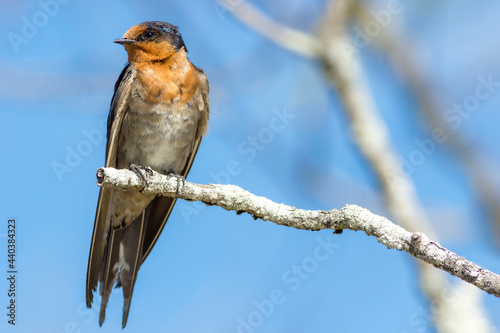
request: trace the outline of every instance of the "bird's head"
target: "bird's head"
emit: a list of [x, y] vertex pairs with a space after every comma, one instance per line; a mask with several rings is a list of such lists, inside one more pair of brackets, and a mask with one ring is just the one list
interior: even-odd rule
[[166, 59], [178, 52], [187, 52], [185, 45], [177, 27], [168, 23], [156, 21], [149, 21], [133, 26], [125, 33], [123, 37], [113, 42], [124, 45], [129, 57], [129, 62], [156, 61]]

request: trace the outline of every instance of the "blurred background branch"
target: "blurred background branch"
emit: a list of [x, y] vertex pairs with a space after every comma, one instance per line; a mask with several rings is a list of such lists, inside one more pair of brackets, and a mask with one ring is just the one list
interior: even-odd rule
[[[231, 12], [243, 23], [279, 45], [300, 55], [313, 56], [322, 63], [325, 73], [334, 88], [339, 94], [351, 123], [351, 128], [359, 148], [377, 176], [389, 211], [402, 226], [411, 231], [422, 231], [432, 238], [437, 239], [436, 233], [428, 221], [426, 215], [417, 198], [412, 180], [401, 172], [394, 148], [390, 144], [389, 134], [384, 122], [379, 116], [372, 96], [365, 81], [362, 67], [356, 53], [346, 53], [346, 47], [352, 45], [347, 28], [362, 4], [347, 0], [334, 0], [327, 4], [324, 17], [318, 25], [319, 29], [317, 36], [299, 32], [274, 21], [266, 15], [245, 1], [239, 1], [237, 6], [231, 6]], [[443, 274], [430, 265], [417, 261], [419, 268], [422, 289], [432, 305], [436, 329], [441, 332], [469, 332], [472, 326], [476, 332], [492, 332], [492, 327], [481, 303], [480, 296], [462, 283], [452, 286]], [[443, 292], [451, 290], [457, 295], [452, 304], [443, 298]], [[282, 32], [294, 30], [293, 34]], [[311, 41], [306, 45], [303, 40]]]
[[281, 24], [271, 19], [253, 6], [244, 1], [237, 1], [215, 0], [222, 6], [231, 12], [236, 16], [244, 23], [248, 25], [261, 34], [286, 49], [308, 58], [317, 57], [321, 49], [320, 43], [317, 37]]
[[[497, 243], [500, 247], [500, 198], [495, 187], [495, 183], [491, 181], [490, 174], [482, 168], [477, 156], [468, 142], [459, 132], [451, 128], [449, 124], [443, 120], [443, 111], [447, 109], [441, 105], [439, 96], [435, 96], [434, 90], [435, 86], [427, 71], [419, 65], [415, 55], [423, 53], [418, 50], [418, 45], [410, 35], [406, 34], [398, 36], [394, 27], [390, 26], [385, 29], [381, 29], [379, 36], [373, 39], [374, 44], [387, 58], [394, 69], [400, 76], [415, 100], [423, 117], [427, 121], [430, 133], [434, 129], [443, 129], [446, 135], [446, 139], [443, 143], [450, 149], [464, 167], [468, 175], [469, 181], [489, 216], [495, 231]], [[364, 1], [356, 0], [354, 8], [354, 16], [362, 27], [372, 20], [369, 7]]]

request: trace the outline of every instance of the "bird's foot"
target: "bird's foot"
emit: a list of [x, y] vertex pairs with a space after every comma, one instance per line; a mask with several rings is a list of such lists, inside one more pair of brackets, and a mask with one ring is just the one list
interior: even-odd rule
[[142, 192], [145, 188], [149, 186], [148, 182], [147, 181], [147, 177], [149, 177], [153, 175], [153, 171], [150, 166], [146, 166], [144, 167], [139, 165], [131, 164], [130, 166], [130, 170], [134, 172], [141, 180], [143, 183], [144, 188], [140, 191]]
[[182, 187], [184, 187], [186, 181], [185, 177], [179, 175], [171, 172], [171, 173], [168, 174], [169, 177], [175, 177], [177, 181], [176, 194], [178, 195], [180, 192], [181, 187], [181, 183], [182, 183]]

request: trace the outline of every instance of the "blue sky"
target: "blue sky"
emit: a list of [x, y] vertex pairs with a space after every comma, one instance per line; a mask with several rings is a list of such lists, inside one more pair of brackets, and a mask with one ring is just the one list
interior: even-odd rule
[[[111, 43], [133, 25], [148, 20], [163, 20], [179, 26], [193, 63], [205, 70], [209, 79], [211, 111], [209, 135], [203, 141], [188, 180], [200, 183], [229, 182], [276, 201], [306, 209], [331, 209], [354, 203], [388, 217], [377, 180], [356, 148], [338, 94], [330, 89], [317, 63], [286, 52], [234, 20], [230, 13], [211, 1], [120, 2], [44, 1], [2, 1], [0, 16], [0, 95], [2, 172], [0, 249], [1, 332], [121, 332], [121, 289], [112, 295], [104, 326], [99, 330], [97, 305], [90, 310], [84, 307], [86, 266], [98, 193], [94, 171], [104, 163], [105, 138], [102, 123], [107, 116], [115, 82], [127, 59], [122, 46]], [[126, 331], [209, 332], [433, 332], [428, 316], [430, 307], [420, 292], [416, 266], [409, 254], [387, 249], [363, 233], [348, 231], [336, 236], [329, 231], [314, 232], [295, 230], [212, 207], [179, 201], [157, 245], [139, 273]], [[444, 115], [456, 103], [464, 103], [485, 78], [500, 81], [498, 32], [500, 7], [497, 2], [443, 1], [436, 4], [406, 4], [393, 22], [405, 21], [405, 29], [419, 45], [418, 62], [424, 69]], [[460, 161], [445, 145], [438, 145], [412, 173], [419, 197], [440, 237], [441, 244], [492, 271], [500, 272], [500, 263], [492, 224], [477, 198]], [[408, 160], [431, 134], [412, 95], [380, 51], [369, 47], [359, 49], [372, 93], [400, 158]], [[500, 186], [498, 136], [500, 92], [495, 89], [461, 120], [455, 131], [469, 142], [483, 172]], [[294, 0], [255, 4], [281, 22], [312, 32], [323, 11], [323, 2]], [[7, 280], [6, 223], [9, 218], [17, 219], [18, 308], [17, 327], [6, 324]], [[485, 293], [482, 299], [493, 323], [500, 328], [500, 301]], [[259, 138], [259, 149], [247, 150], [253, 137]], [[278, 120], [283, 125], [279, 131], [268, 131]], [[377, 0], [375, 8], [384, 9], [387, 3]]]

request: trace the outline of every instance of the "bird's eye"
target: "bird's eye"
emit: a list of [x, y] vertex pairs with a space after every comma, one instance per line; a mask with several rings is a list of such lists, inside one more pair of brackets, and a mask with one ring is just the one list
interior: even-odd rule
[[144, 34], [144, 35], [146, 38], [150, 38], [154, 36], [155, 36], [155, 32], [151, 31], [146, 31]]

